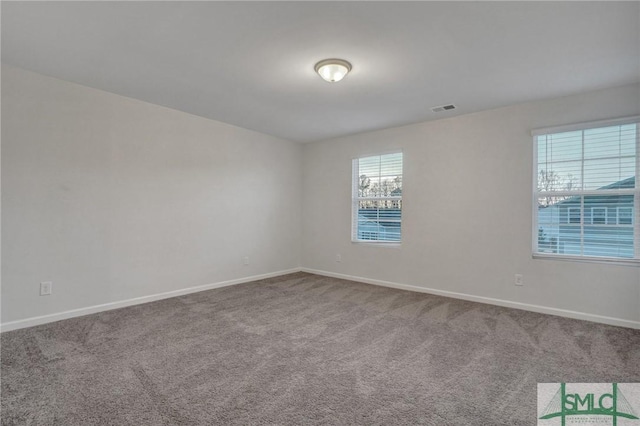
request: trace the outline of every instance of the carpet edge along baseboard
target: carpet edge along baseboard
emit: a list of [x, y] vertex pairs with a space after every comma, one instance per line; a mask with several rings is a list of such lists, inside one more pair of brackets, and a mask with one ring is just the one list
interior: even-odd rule
[[302, 267], [262, 274], [181, 289], [108, 303], [86, 307], [40, 316], [16, 320], [0, 324], [0, 332], [10, 331], [45, 324], [62, 320], [155, 301], [203, 291], [265, 279], [298, 272], [302, 272], [380, 286], [447, 297], [481, 303], [581, 320], [635, 329], [640, 329], [640, 321], [631, 320], [544, 306], [455, 292], [386, 281]]

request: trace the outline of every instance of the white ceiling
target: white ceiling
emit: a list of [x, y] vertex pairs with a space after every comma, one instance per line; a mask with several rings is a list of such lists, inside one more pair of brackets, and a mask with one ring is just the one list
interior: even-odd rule
[[[2, 62], [63, 79], [296, 141], [305, 142], [434, 119], [533, 100], [640, 82], [640, 2], [203, 2], [2, 2]], [[341, 83], [327, 84], [313, 72], [315, 62], [330, 57], [347, 58], [354, 69]], [[458, 110], [435, 114], [429, 107], [454, 103]]]

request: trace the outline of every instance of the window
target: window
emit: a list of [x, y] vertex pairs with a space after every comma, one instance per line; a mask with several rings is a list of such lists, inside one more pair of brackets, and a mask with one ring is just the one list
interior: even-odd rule
[[536, 179], [534, 191], [534, 254], [562, 256], [640, 260], [640, 230], [638, 216], [640, 209], [640, 191], [637, 181], [637, 175], [640, 168], [639, 116], [628, 119], [616, 120], [533, 132]]
[[568, 217], [569, 223], [574, 224], [579, 224], [581, 219], [580, 208], [568, 208]]
[[617, 223], [620, 225], [630, 225], [632, 224], [633, 208], [631, 207], [617, 207]]
[[591, 223], [594, 224], [606, 224], [607, 209], [606, 207], [591, 207]]
[[402, 153], [395, 153], [353, 159], [352, 204], [352, 242], [387, 242], [396, 243], [401, 241], [402, 189], [403, 157]]

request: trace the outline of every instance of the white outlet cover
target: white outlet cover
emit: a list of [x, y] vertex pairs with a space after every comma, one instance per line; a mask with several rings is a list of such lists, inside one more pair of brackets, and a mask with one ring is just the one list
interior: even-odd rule
[[46, 295], [51, 295], [52, 293], [52, 282], [41, 282], [40, 285], [40, 294], [41, 296]]

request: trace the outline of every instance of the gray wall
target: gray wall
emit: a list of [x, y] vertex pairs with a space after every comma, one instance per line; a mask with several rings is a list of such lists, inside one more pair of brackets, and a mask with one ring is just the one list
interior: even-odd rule
[[[2, 323], [223, 281], [295, 268], [300, 265], [301, 147], [297, 144], [207, 119], [6, 66], [2, 67]], [[39, 297], [40, 281], [54, 281], [53, 296]], [[244, 267], [242, 257], [249, 256], [250, 264]]]
[[[524, 104], [457, 117], [330, 140], [304, 146], [304, 161], [303, 228], [303, 264], [306, 268], [326, 272], [525, 304], [634, 321], [640, 321], [640, 267], [540, 259], [532, 259], [532, 129], [640, 114], [640, 86], [634, 85], [546, 101]], [[350, 243], [351, 158], [395, 150], [404, 151], [403, 224], [403, 242], [399, 248]], [[513, 286], [516, 272], [524, 275], [524, 287]], [[336, 262], [338, 252], [343, 260]]]

